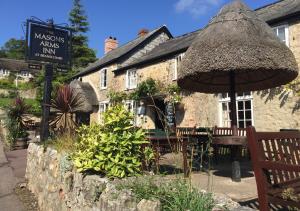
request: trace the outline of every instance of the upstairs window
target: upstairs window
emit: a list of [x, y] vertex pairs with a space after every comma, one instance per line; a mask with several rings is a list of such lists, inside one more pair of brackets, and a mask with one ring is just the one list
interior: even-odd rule
[[100, 88], [102, 89], [106, 89], [107, 87], [107, 69], [102, 69], [100, 72]]
[[135, 70], [128, 70], [126, 73], [126, 89], [135, 89], [137, 86], [137, 71]]
[[273, 30], [280, 40], [286, 44], [288, 47], [289, 45], [289, 34], [288, 25], [281, 25], [279, 26], [273, 27]]
[[180, 55], [176, 56], [175, 61], [175, 65], [172, 77], [172, 80], [177, 80], [178, 74], [178, 70], [180, 66], [182, 60], [184, 56], [184, 53], [181, 53], [183, 54], [178, 54]]
[[[236, 125], [240, 128], [245, 128], [249, 126], [253, 125], [253, 101], [252, 103], [253, 98], [251, 92], [245, 92], [241, 93], [237, 93], [236, 96], [237, 117], [238, 125]], [[231, 127], [230, 110], [230, 99], [228, 93], [222, 93], [224, 94], [220, 94], [219, 102], [220, 112], [220, 126], [223, 127]]]

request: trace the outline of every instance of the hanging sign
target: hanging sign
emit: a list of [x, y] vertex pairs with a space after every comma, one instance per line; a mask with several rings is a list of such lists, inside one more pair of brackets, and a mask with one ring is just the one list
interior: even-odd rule
[[69, 65], [70, 61], [70, 49], [71, 31], [67, 28], [35, 21], [29, 20], [27, 23], [27, 60], [33, 61], [37, 61], [48, 62], [54, 64], [58, 64]]

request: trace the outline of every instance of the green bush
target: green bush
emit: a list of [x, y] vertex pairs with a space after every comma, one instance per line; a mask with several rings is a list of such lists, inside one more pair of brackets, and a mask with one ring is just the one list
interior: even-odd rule
[[214, 201], [211, 194], [206, 193], [202, 193], [197, 190], [189, 185], [186, 181], [177, 179], [173, 181], [168, 182], [156, 181], [153, 177], [148, 178], [138, 178], [134, 180], [121, 184], [117, 185], [118, 190], [126, 189], [130, 189], [134, 195], [139, 201], [143, 199], [150, 200], [159, 200], [161, 203], [163, 211], [187, 211], [185, 210], [194, 211], [207, 211], [212, 210], [214, 205]]
[[133, 126], [133, 115], [121, 105], [117, 105], [110, 108], [104, 113], [104, 124], [100, 125], [82, 126], [78, 132], [79, 139], [76, 145], [76, 151], [71, 155], [74, 164], [80, 172], [87, 171], [95, 171], [104, 174], [108, 177], [113, 178], [122, 178], [128, 176], [135, 176], [141, 174], [141, 161], [142, 157], [141, 145], [148, 143], [145, 138], [145, 135], [142, 129], [138, 129]]

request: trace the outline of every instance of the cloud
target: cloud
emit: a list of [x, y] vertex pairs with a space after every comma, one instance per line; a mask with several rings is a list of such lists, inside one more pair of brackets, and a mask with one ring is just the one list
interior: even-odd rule
[[207, 13], [210, 8], [215, 7], [216, 7], [222, 4], [223, 0], [178, 0], [176, 4], [175, 5], [175, 11], [179, 13], [186, 12], [190, 13], [193, 17], [198, 17]]

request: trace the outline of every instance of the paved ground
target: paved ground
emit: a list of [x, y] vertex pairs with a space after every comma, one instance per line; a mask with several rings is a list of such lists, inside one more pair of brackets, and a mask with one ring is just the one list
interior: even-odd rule
[[[20, 170], [12, 171], [14, 170], [10, 167], [10, 163], [17, 168], [18, 168], [23, 165], [23, 167], [19, 169], [24, 169], [25, 164], [24, 160], [17, 158], [19, 159], [15, 160], [12, 154], [10, 162], [6, 157], [3, 149], [3, 145], [1, 141], [0, 142], [0, 210], [3, 211], [23, 211], [24, 207], [15, 194], [13, 190], [19, 181], [22, 181], [22, 175], [24, 175], [24, 170], [18, 171]], [[20, 152], [14, 152], [18, 154]], [[18, 175], [18, 177], [15, 176]]]
[[[255, 179], [253, 171], [252, 172], [251, 162], [247, 159], [241, 163], [241, 169], [242, 177], [241, 182], [233, 182], [231, 179], [231, 164], [230, 159], [226, 158], [222, 160], [217, 164], [212, 164], [212, 173], [210, 178], [206, 172], [194, 171], [193, 172], [191, 177], [193, 186], [199, 189], [209, 190], [213, 192], [218, 193], [224, 194], [228, 196], [234, 200], [238, 202], [243, 202], [252, 201], [257, 198], [257, 192]], [[171, 173], [175, 170], [176, 171], [182, 166], [182, 157], [180, 153], [176, 155], [172, 154], [163, 156], [161, 162], [163, 170], [164, 166], [168, 166], [168, 172]], [[172, 170], [171, 166], [173, 166]], [[175, 169], [174, 168], [175, 163]]]

